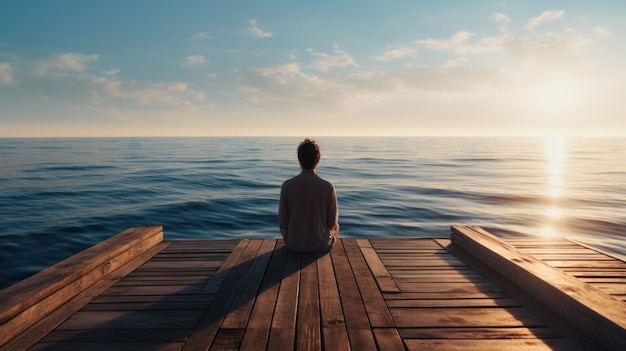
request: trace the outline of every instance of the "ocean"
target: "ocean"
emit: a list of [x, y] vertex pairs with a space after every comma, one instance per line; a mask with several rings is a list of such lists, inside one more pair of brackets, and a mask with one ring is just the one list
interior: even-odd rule
[[[194, 138], [84, 138], [0, 139], [0, 289], [8, 286], [133, 226], [164, 225], [165, 239], [209, 239], [278, 237], [277, 210], [281, 182], [299, 173], [295, 150], [300, 138], [200, 137]], [[318, 174], [334, 183], [338, 196], [342, 237], [448, 237], [450, 225], [479, 225], [499, 236], [523, 235], [572, 238], [623, 257], [626, 253], [626, 139], [561, 138], [359, 137], [317, 137], [322, 151]]]

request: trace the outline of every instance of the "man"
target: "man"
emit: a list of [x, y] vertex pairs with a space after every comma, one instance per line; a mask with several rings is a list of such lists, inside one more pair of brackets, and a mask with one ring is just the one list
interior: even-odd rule
[[316, 173], [316, 168], [319, 162], [321, 155], [319, 147], [314, 140], [306, 139], [298, 145], [298, 155], [301, 171], [299, 175], [284, 182], [281, 189], [279, 212], [279, 227], [288, 249], [301, 252], [325, 252], [331, 249], [338, 235], [339, 230], [338, 217], [338, 207], [334, 185], [320, 177]]

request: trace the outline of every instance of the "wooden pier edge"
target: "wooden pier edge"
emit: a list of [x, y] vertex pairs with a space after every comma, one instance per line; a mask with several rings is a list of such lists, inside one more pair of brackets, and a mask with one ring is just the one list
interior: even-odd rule
[[513, 247], [478, 226], [451, 226], [451, 240], [454, 245], [493, 270], [528, 294], [543, 302], [552, 309], [572, 324], [581, 332], [587, 334], [590, 338], [612, 350], [626, 350], [626, 309], [623, 302], [584, 282], [527, 254], [520, 252]]
[[151, 248], [163, 241], [163, 226], [144, 226], [130, 228], [110, 238], [5, 289], [0, 292], [0, 347], [79, 294], [109, 274]]

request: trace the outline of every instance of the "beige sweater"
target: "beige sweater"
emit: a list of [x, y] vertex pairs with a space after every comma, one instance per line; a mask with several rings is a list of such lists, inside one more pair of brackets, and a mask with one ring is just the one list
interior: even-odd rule
[[305, 252], [316, 252], [329, 250], [336, 239], [339, 230], [338, 221], [338, 208], [335, 189], [331, 183], [313, 173], [304, 172], [284, 182], [281, 189], [279, 212], [279, 225], [287, 247], [291, 250]]

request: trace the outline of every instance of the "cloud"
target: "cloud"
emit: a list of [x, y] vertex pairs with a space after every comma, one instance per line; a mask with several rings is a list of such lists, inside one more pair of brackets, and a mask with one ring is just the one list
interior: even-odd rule
[[382, 56], [377, 56], [371, 57], [374, 61], [387, 62], [414, 56], [416, 53], [416, 49], [408, 48], [404, 48], [395, 49], [386, 51]]
[[334, 51], [335, 55], [324, 53], [316, 52], [312, 49], [305, 50], [310, 54], [314, 56], [318, 57], [318, 59], [313, 61], [308, 67], [322, 72], [327, 72], [331, 69], [336, 67], [340, 67], [357, 66], [355, 61], [347, 52], [337, 49]]
[[608, 38], [608, 37], [612, 36], [612, 33], [608, 30], [602, 27], [598, 26], [593, 29], [593, 31], [594, 33], [603, 38]]
[[437, 98], [451, 94], [473, 94], [477, 91], [491, 90], [500, 91], [510, 86], [509, 79], [496, 69], [475, 69], [460, 67], [454, 67], [431, 69], [420, 67], [409, 67], [397, 72], [369, 71], [347, 74], [314, 74], [303, 72], [300, 65], [293, 63], [281, 66], [237, 71], [245, 92], [249, 93], [255, 102], [279, 101], [285, 106], [300, 107], [307, 109], [313, 108], [323, 111], [354, 111], [403, 97], [420, 97], [430, 96]]
[[488, 37], [482, 39], [476, 43], [469, 43], [469, 40], [475, 36], [475, 33], [464, 31], [458, 32], [448, 39], [440, 40], [442, 39], [423, 39], [414, 41], [414, 44], [425, 47], [432, 50], [439, 51], [452, 51], [458, 54], [463, 55], [471, 53], [480, 53], [498, 51], [498, 41], [503, 37]]
[[511, 20], [511, 19], [508, 15], [500, 13], [495, 13], [490, 16], [492, 20], [500, 24], [500, 25], [499, 29], [501, 33], [508, 33], [508, 25], [510, 24]]
[[114, 70], [110, 70], [104, 73], [108, 76], [110, 76], [118, 74], [121, 71], [118, 69], [112, 69]]
[[184, 59], [182, 64], [180, 65], [187, 67], [196, 67], [206, 63], [206, 59], [205, 59], [204, 55], [194, 55], [184, 58]]
[[[142, 84], [134, 81], [125, 81], [117, 79], [113, 80], [100, 77], [93, 80], [96, 89], [92, 91], [92, 98], [101, 104], [105, 104], [109, 100], [120, 102], [125, 101], [131, 103], [131, 105], [150, 106], [158, 106], [164, 108], [170, 108], [185, 110], [185, 111], [196, 110], [206, 97], [204, 93], [189, 88], [186, 84], [181, 82], [167, 83], [146, 83]], [[120, 104], [116, 103], [113, 105], [117, 106]]]
[[97, 59], [100, 55], [85, 55], [71, 52], [69, 53], [56, 54], [49, 58], [39, 62], [36, 67], [35, 73], [42, 75], [52, 71], [71, 71], [80, 72], [84, 71], [87, 67], [86, 63], [93, 60]]
[[567, 29], [562, 32], [549, 32], [544, 35], [518, 38], [510, 37], [505, 37], [500, 40], [498, 44], [501, 50], [517, 60], [527, 64], [538, 65], [545, 68], [556, 69], [565, 69], [570, 68], [579, 64], [582, 50], [587, 44], [589, 40], [583, 37], [572, 29]]
[[207, 32], [199, 32], [195, 34], [194, 34], [192, 38], [193, 39], [198, 39], [205, 40], [210, 39], [212, 38], [210, 34]]
[[552, 21], [557, 20], [563, 17], [564, 13], [564, 11], [546, 11], [544, 12], [538, 16], [529, 20], [527, 25], [526, 28], [530, 30], [531, 30], [547, 21]]
[[13, 69], [10, 63], [0, 63], [0, 84], [8, 84], [13, 82]]
[[573, 29], [569, 28], [559, 32], [550, 31], [544, 34], [535, 34], [519, 37], [514, 36], [509, 33], [504, 33], [490, 37], [476, 38], [475, 34], [465, 31], [460, 31], [448, 39], [427, 39], [417, 40], [413, 43], [431, 50], [445, 52], [453, 52], [462, 57], [474, 54], [495, 53], [504, 54], [525, 65], [534, 65], [552, 69], [558, 69], [569, 68], [579, 64], [583, 49], [589, 41]]
[[251, 19], [250, 21], [249, 19], [249, 26], [247, 30], [249, 34], [255, 37], [262, 38], [267, 38], [272, 37], [272, 33], [259, 28], [257, 24], [259, 22], [255, 19]]

